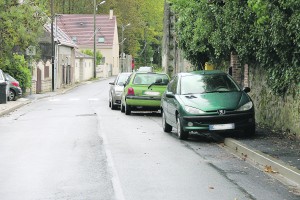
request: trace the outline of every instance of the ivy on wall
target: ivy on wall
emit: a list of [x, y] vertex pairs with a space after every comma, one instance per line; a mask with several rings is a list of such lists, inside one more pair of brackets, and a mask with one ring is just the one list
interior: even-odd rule
[[250, 65], [265, 69], [267, 72], [267, 83], [274, 93], [278, 95], [284, 95], [291, 87], [300, 83], [300, 4], [298, 0], [250, 0], [246, 1], [242, 0], [222, 1], [192, 0], [188, 1], [184, 0], [171, 0], [177, 19], [176, 26], [177, 38], [180, 46], [184, 51], [187, 59], [191, 61], [194, 65], [200, 65], [204, 58], [218, 65], [229, 59], [230, 53], [234, 51], [238, 54], [241, 64], [246, 63]]

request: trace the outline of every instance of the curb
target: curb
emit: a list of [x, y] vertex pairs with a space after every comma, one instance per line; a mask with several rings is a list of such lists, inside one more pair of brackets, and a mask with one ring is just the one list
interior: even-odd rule
[[[278, 174], [291, 181], [299, 187], [300, 185], [300, 170], [287, 164], [282, 161], [272, 157], [259, 151], [253, 149], [247, 146], [246, 145], [235, 140], [230, 138], [226, 138], [224, 141], [225, 146], [234, 154], [238, 156], [245, 160], [249, 160], [259, 165], [259, 167], [272, 174]], [[268, 170], [265, 169], [268, 168]]]
[[32, 102], [30, 100], [22, 103], [20, 103], [9, 108], [2, 111], [0, 111], [0, 116], [6, 115], [10, 113], [19, 108], [23, 107], [23, 106], [28, 104]]

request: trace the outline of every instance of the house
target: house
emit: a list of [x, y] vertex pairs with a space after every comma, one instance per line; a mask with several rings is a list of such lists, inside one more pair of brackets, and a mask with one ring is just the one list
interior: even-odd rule
[[[95, 30], [96, 42], [95, 40], [96, 51], [100, 51], [103, 57], [101, 62], [101, 66], [97, 66], [97, 76], [99, 77], [101, 71], [106, 70], [107, 72], [101, 74], [113, 75], [117, 75], [119, 72], [119, 49], [118, 34], [116, 16], [113, 15], [113, 11], [111, 9], [109, 15], [95, 15]], [[94, 14], [61, 14], [57, 19], [57, 24], [73, 41], [78, 46], [79, 50], [94, 50]]]
[[[55, 47], [54, 78], [54, 89], [58, 89], [66, 85], [73, 84], [75, 81], [75, 50], [77, 46], [58, 26], [54, 26], [54, 34]], [[44, 33], [39, 39], [39, 44], [41, 52], [41, 59], [33, 64], [32, 81], [32, 88], [33, 93], [38, 93], [47, 92], [52, 90], [52, 61], [51, 28], [51, 23], [44, 24]]]

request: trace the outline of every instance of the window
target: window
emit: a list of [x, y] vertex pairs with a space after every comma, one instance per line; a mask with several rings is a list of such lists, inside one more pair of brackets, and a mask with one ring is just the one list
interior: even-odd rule
[[72, 41], [76, 43], [77, 41], [77, 37], [76, 36], [72, 36]]
[[105, 38], [103, 37], [99, 37], [98, 39], [98, 43], [104, 43], [105, 42]]

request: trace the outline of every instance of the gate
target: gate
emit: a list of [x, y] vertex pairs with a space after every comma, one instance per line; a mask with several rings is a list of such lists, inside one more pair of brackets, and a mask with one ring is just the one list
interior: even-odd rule
[[42, 88], [41, 75], [41, 71], [38, 67], [37, 69], [37, 76], [36, 89], [36, 93], [41, 93], [42, 92]]

